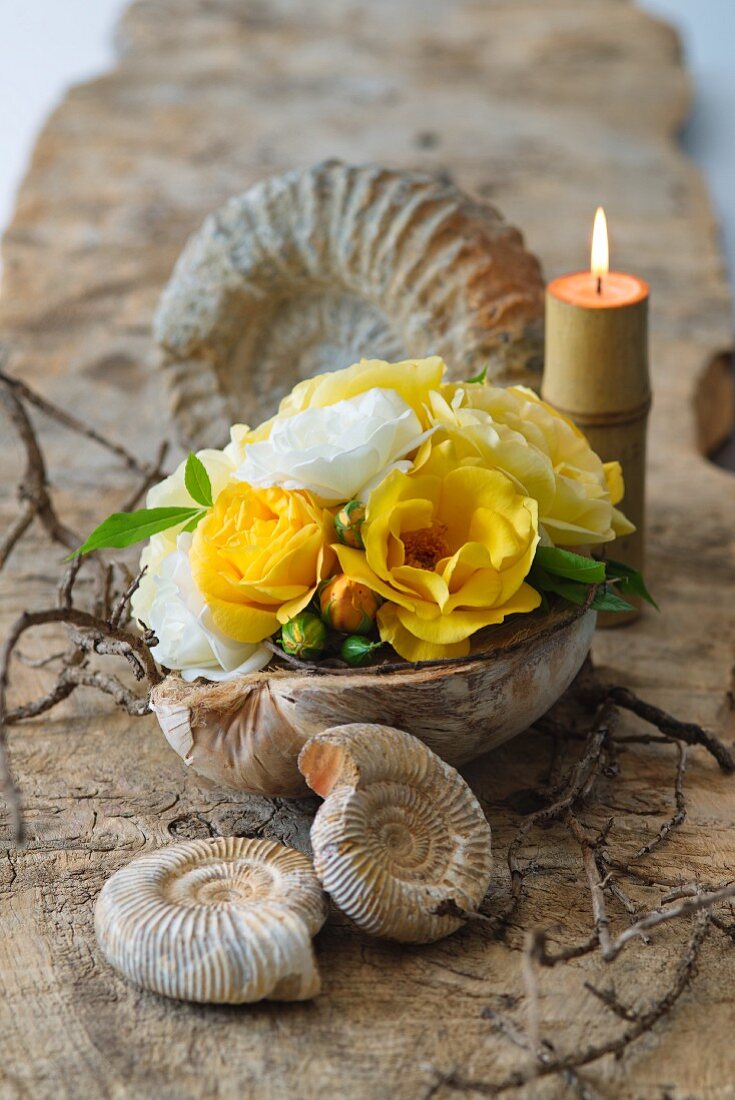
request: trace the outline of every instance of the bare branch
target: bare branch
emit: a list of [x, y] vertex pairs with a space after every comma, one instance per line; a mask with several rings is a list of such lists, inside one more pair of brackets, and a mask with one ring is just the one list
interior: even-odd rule
[[[8, 374], [0, 367], [0, 382], [5, 388], [13, 393], [18, 403], [23, 399], [47, 416], [75, 433], [91, 440], [120, 458], [128, 468], [141, 473], [147, 473], [148, 465], [142, 462], [122, 445], [109, 439], [71, 414], [53, 404], [30, 388], [26, 383]], [[1, 359], [7, 359], [6, 354]]]
[[731, 883], [715, 891], [698, 893], [692, 897], [688, 897], [677, 905], [649, 913], [621, 933], [611, 944], [605, 956], [606, 961], [613, 961], [629, 943], [643, 932], [653, 929], [667, 922], [704, 911], [706, 913], [719, 903], [735, 896], [735, 883]]
[[613, 705], [606, 702], [599, 706], [586, 741], [584, 753], [573, 769], [563, 792], [559, 798], [551, 804], [525, 818], [509, 847], [507, 859], [511, 877], [511, 893], [514, 904], [520, 895], [523, 874], [518, 857], [518, 853], [528, 834], [534, 827], [562, 818], [567, 811], [583, 800], [600, 767], [603, 746], [614, 728], [617, 718]]
[[[79, 546], [80, 538], [62, 523], [56, 513], [49, 494], [45, 462], [28, 415], [12, 387], [2, 384], [6, 377], [0, 370], [0, 400], [25, 449], [26, 455], [26, 469], [18, 487], [18, 495], [23, 507], [23, 517], [29, 510], [39, 519], [50, 539], [70, 550]], [[16, 523], [12, 532], [13, 540], [6, 539], [3, 546], [3, 564], [29, 525], [25, 519]]]
[[674, 790], [675, 804], [675, 811], [671, 818], [664, 823], [653, 838], [639, 848], [632, 858], [635, 862], [650, 854], [669, 837], [672, 832], [685, 821], [687, 814], [686, 803], [683, 786], [687, 760], [686, 745], [681, 741], [677, 741], [678, 759]]
[[494, 1097], [523, 1086], [533, 1079], [553, 1075], [559, 1075], [591, 1064], [608, 1055], [620, 1056], [630, 1045], [653, 1028], [673, 1007], [686, 989], [696, 973], [701, 948], [707, 934], [710, 922], [708, 912], [703, 907], [694, 918], [692, 930], [687, 946], [677, 965], [674, 977], [668, 989], [645, 1010], [641, 1011], [622, 1033], [576, 1051], [539, 1061], [533, 1068], [533, 1077], [526, 1071], [516, 1071], [496, 1082], [471, 1079], [455, 1074], [447, 1075], [441, 1083], [452, 1091], [473, 1092], [483, 1096]]
[[116, 604], [109, 618], [109, 623], [111, 627], [116, 628], [119, 624], [125, 613], [134, 594], [138, 589], [142, 580], [146, 573], [146, 567], [143, 567], [120, 595]]
[[624, 709], [628, 710], [655, 727], [668, 739], [682, 741], [689, 745], [701, 745], [713, 756], [723, 771], [729, 774], [735, 773], [735, 760], [729, 749], [711, 732], [694, 723], [681, 721], [662, 709], [639, 698], [633, 691], [626, 687], [607, 684], [598, 684], [586, 693], [596, 700], [605, 699]]
[[[7, 747], [6, 730], [11, 717], [16, 721], [43, 712], [70, 695], [77, 683], [72, 676], [60, 677], [51, 693], [13, 716], [9, 715], [7, 705], [7, 691], [11, 658], [22, 636], [29, 630], [37, 626], [58, 623], [79, 628], [78, 633], [81, 648], [103, 653], [115, 653], [128, 659], [139, 678], [147, 678], [151, 685], [158, 683], [162, 677], [143, 639], [118, 627], [114, 627], [87, 612], [71, 607], [61, 607], [32, 612], [24, 612], [14, 624], [0, 649], [0, 787], [10, 811], [13, 833], [19, 844], [22, 840], [23, 828], [20, 795], [11, 774]], [[96, 686], [115, 696], [115, 690], [109, 679], [105, 688], [100, 681], [87, 680], [90, 686]]]
[[572, 813], [568, 812], [566, 816], [566, 822], [573, 836], [581, 846], [584, 867], [590, 893], [594, 923], [594, 930], [604, 957], [606, 957], [610, 949], [609, 919], [606, 908], [604, 893], [605, 884], [600, 875], [594, 852], [593, 844], [586, 835], [577, 820]]
[[25, 500], [23, 504], [22, 511], [8, 529], [0, 544], [0, 571], [4, 566], [13, 549], [20, 540], [32, 523], [35, 516], [35, 507], [31, 501]]

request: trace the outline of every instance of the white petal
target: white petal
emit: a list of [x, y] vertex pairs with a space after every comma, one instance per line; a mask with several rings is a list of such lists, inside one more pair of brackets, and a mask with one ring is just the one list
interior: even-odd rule
[[368, 484], [378, 483], [395, 462], [415, 450], [432, 433], [423, 431], [415, 413], [395, 391], [375, 388], [357, 396], [324, 408], [313, 408], [276, 422], [268, 440], [245, 446], [245, 458], [234, 477], [258, 486], [278, 485], [287, 489], [307, 489], [328, 503], [352, 499]]

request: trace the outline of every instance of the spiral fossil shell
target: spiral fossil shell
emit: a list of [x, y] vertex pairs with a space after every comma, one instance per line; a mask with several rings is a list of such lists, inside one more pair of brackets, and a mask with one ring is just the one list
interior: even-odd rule
[[271, 670], [220, 684], [189, 684], [172, 674], [153, 690], [150, 704], [170, 745], [194, 771], [221, 787], [270, 796], [299, 796], [308, 792], [295, 761], [306, 740], [327, 728], [349, 722], [379, 722], [408, 730], [451, 764], [458, 765], [475, 758], [526, 729], [555, 702], [575, 677], [591, 645], [596, 613], [570, 607], [539, 620], [532, 616], [494, 628], [492, 649], [483, 648], [482, 638], [471, 657], [420, 666], [399, 663], [394, 669], [368, 668], [345, 671], [324, 668], [310, 675], [300, 671]]
[[488, 366], [490, 378], [518, 378], [541, 365], [543, 286], [538, 261], [524, 249], [521, 235], [490, 205], [473, 201], [455, 186], [426, 174], [329, 161], [265, 180], [213, 213], [186, 244], [158, 307], [153, 327], [166, 365], [172, 410], [181, 442], [194, 448], [221, 444], [233, 422], [258, 423], [272, 414], [278, 400], [299, 380], [322, 371], [343, 368], [364, 357], [394, 360], [435, 354], [443, 357], [457, 378], [468, 378]]
[[[350, 724], [328, 730], [309, 741], [299, 755], [299, 766], [310, 787], [325, 799], [311, 828], [315, 872], [336, 904], [363, 930], [374, 935], [406, 942], [431, 942], [452, 933], [463, 922], [455, 910], [475, 911], [486, 894], [492, 867], [490, 827], [478, 802], [461, 776], [414, 737], [400, 730], [373, 724]], [[451, 911], [442, 915], [442, 905]]]
[[320, 991], [320, 980], [310, 939], [320, 930], [326, 915], [323, 892], [307, 857], [278, 843], [257, 839], [219, 838], [185, 842], [142, 855], [111, 876], [99, 895], [95, 912], [95, 929], [101, 949], [112, 966], [137, 985], [170, 997], [197, 1002], [241, 1003], [262, 1000], [307, 1000]]

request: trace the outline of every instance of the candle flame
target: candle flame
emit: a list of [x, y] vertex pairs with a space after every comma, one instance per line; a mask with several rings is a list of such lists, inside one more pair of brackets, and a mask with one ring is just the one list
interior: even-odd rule
[[591, 271], [598, 279], [607, 274], [609, 270], [609, 252], [607, 226], [605, 213], [603, 207], [598, 207], [595, 214], [592, 239], [591, 256]]

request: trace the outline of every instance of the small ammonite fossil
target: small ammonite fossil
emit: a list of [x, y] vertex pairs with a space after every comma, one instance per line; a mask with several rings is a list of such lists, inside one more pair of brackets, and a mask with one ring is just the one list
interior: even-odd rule
[[486, 894], [491, 875], [491, 831], [480, 805], [462, 777], [420, 741], [401, 730], [375, 724], [352, 724], [332, 728], [309, 740], [299, 755], [299, 766], [309, 786], [324, 799], [311, 829], [315, 871], [334, 902], [361, 928], [370, 934], [406, 942], [431, 942], [454, 932], [462, 922], [462, 911], [475, 911]]
[[303, 1000], [315, 996], [321, 988], [311, 941], [326, 918], [324, 895], [309, 860], [301, 853], [274, 842], [259, 839], [219, 838], [184, 842], [139, 856], [109, 878], [99, 895], [94, 916], [97, 939], [109, 963], [133, 983], [169, 997], [198, 1002], [242, 1003], [262, 1000]]

